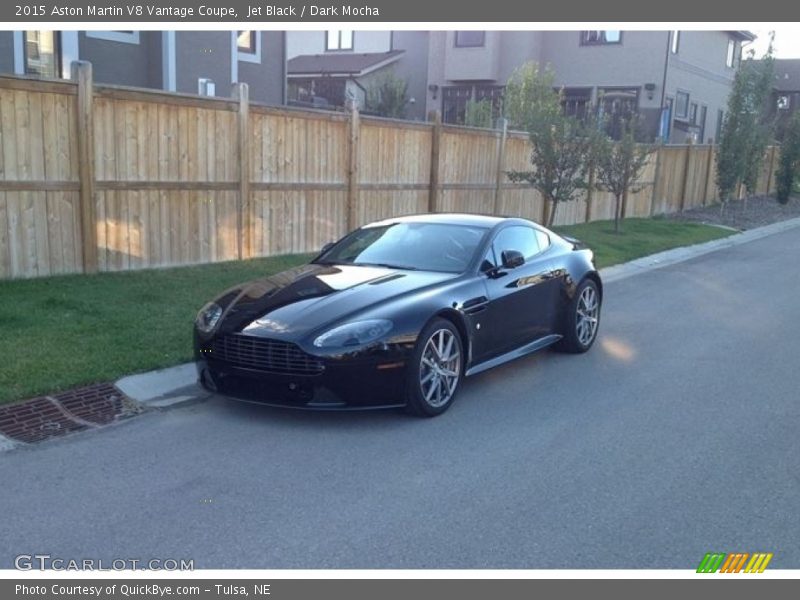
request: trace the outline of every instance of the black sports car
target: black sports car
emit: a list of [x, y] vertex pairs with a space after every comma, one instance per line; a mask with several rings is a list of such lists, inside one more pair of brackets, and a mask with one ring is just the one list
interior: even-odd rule
[[574, 353], [586, 352], [597, 336], [603, 287], [591, 251], [576, 240], [562, 237], [528, 220], [475, 215], [431, 214], [390, 219], [366, 225], [324, 248], [309, 264], [235, 287], [200, 309], [195, 325], [195, 353], [200, 382], [210, 390], [259, 403], [318, 409], [367, 408], [404, 406], [420, 416], [435, 416], [449, 408], [463, 378], [548, 346]]

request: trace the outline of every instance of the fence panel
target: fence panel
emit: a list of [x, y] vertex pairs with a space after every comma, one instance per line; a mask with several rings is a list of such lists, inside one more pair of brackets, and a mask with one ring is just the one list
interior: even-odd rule
[[75, 85], [65, 83], [42, 86], [36, 82], [23, 79], [10, 86], [0, 86], [0, 278], [38, 276], [76, 272], [81, 270], [81, 259], [78, 250], [79, 231], [77, 205], [78, 176]]
[[361, 124], [358, 152], [359, 169], [358, 174], [357, 225], [394, 216], [427, 212], [430, 192], [430, 177], [432, 153], [433, 131], [430, 126], [411, 126], [393, 122], [364, 119]]
[[258, 256], [315, 251], [327, 242], [338, 238], [345, 233], [348, 139], [347, 121], [340, 115], [314, 115], [262, 108], [252, 112], [250, 119], [250, 130], [253, 135], [251, 155], [251, 219], [253, 235], [253, 255]]

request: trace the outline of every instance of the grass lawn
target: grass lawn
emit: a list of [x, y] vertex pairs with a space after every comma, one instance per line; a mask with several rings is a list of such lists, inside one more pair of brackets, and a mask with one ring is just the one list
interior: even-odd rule
[[228, 287], [259, 276], [280, 271], [305, 262], [309, 255], [277, 257], [199, 266], [91, 275], [74, 275], [0, 282], [0, 399], [1, 403], [99, 381], [113, 380], [127, 374], [155, 369], [189, 361], [192, 357], [191, 339], [192, 325], [198, 309], [206, 302]]
[[[86, 276], [78, 275], [0, 282], [0, 403], [101, 381], [113, 380], [127, 374], [170, 366], [191, 360], [191, 329], [196, 312], [203, 303], [225, 289], [243, 281], [283, 270], [305, 262], [309, 256], [278, 257], [209, 265]], [[629, 219], [624, 222], [624, 235], [614, 235], [612, 222], [598, 222], [558, 229], [583, 240], [595, 249], [600, 268], [669, 248], [701, 242], [725, 236], [731, 232], [716, 228], [661, 219]]]
[[694, 223], [679, 222], [662, 218], [638, 219], [630, 218], [621, 223], [622, 234], [614, 233], [614, 221], [597, 221], [589, 223], [555, 228], [558, 232], [578, 238], [592, 248], [595, 252], [598, 268], [606, 267], [658, 252], [681, 246], [687, 246], [726, 237], [734, 232], [725, 229]]

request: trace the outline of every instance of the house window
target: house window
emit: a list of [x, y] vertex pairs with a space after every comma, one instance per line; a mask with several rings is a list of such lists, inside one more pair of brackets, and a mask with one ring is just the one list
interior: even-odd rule
[[697, 124], [697, 120], [698, 104], [693, 102], [690, 105], [688, 117], [688, 121], [693, 125]]
[[237, 31], [237, 49], [239, 53], [254, 54], [256, 53], [256, 31]]
[[564, 115], [575, 117], [581, 120], [585, 119], [588, 114], [591, 101], [591, 88], [564, 88], [561, 95], [561, 104]]
[[354, 32], [351, 30], [328, 30], [326, 37], [326, 48], [328, 51], [343, 50], [352, 50], [354, 41]]
[[671, 134], [673, 118], [674, 100], [671, 96], [665, 99], [665, 106], [662, 110], [661, 137], [664, 141], [668, 142]]
[[676, 30], [672, 31], [671, 44], [670, 48], [672, 54], [678, 54], [680, 43], [680, 31]]
[[617, 139], [621, 136], [623, 125], [630, 121], [632, 117], [638, 113], [638, 106], [639, 88], [598, 88], [598, 116], [605, 121], [606, 131], [612, 138]]
[[25, 73], [36, 76], [53, 78], [57, 77], [61, 70], [61, 59], [57, 33], [53, 31], [25, 31], [23, 35], [24, 45]]
[[442, 88], [442, 108], [443, 122], [451, 124], [465, 124], [467, 102], [472, 101], [479, 102], [485, 100], [491, 101], [493, 110], [493, 119], [501, 114], [501, 106], [504, 87], [495, 85], [461, 85], [457, 86], [449, 86]]
[[726, 66], [733, 69], [736, 63], [737, 45], [734, 39], [729, 39], [728, 42], [726, 60]]
[[718, 144], [721, 137], [721, 135], [724, 122], [724, 111], [721, 109], [719, 109], [717, 114], [716, 135], [716, 140]]
[[699, 128], [699, 138], [700, 143], [703, 143], [705, 139], [706, 124], [707, 116], [707, 106], [704, 105], [700, 107], [700, 112], [698, 124]]
[[621, 42], [622, 31], [613, 31], [607, 30], [599, 31], [581, 31], [581, 45], [593, 45], [616, 44], [622, 43]]
[[261, 63], [261, 37], [258, 31], [236, 31], [231, 35], [235, 35], [236, 49], [236, 60], [251, 63]]
[[780, 110], [786, 110], [790, 109], [791, 104], [789, 95], [779, 95], [777, 99], [777, 108]]
[[481, 47], [485, 45], [485, 31], [455, 31], [455, 47]]
[[140, 32], [138, 31], [128, 30], [130, 31], [86, 31], [85, 34], [87, 38], [99, 39], [100, 40], [118, 42], [137, 45], [140, 43]]
[[676, 91], [675, 110], [675, 117], [679, 119], [687, 119], [689, 116], [689, 93], [681, 91]]
[[337, 77], [320, 77], [318, 78], [293, 78], [288, 81], [287, 95], [290, 104], [316, 108], [328, 108], [345, 105], [346, 96], [346, 79]]

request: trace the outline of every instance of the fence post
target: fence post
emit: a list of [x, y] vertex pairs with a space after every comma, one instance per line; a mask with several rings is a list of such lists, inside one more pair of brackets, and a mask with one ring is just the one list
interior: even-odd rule
[[656, 162], [654, 170], [653, 183], [650, 200], [650, 212], [649, 210], [650, 217], [653, 217], [655, 212], [655, 205], [656, 199], [660, 190], [660, 186], [662, 155], [664, 148], [663, 143], [659, 143], [656, 152]]
[[238, 127], [239, 193], [237, 212], [237, 252], [239, 260], [254, 256], [252, 245], [252, 221], [250, 217], [250, 141], [249, 118], [249, 87], [247, 83], [234, 83], [232, 97], [238, 100]]
[[71, 74], [73, 79], [77, 80], [77, 137], [80, 190], [79, 201], [79, 217], [83, 269], [83, 273], [96, 273], [98, 269], [98, 258], [96, 220], [94, 197], [94, 130], [93, 107], [93, 80], [92, 63], [85, 61], [72, 61], [71, 66]]
[[433, 119], [430, 167], [430, 185], [428, 207], [428, 212], [431, 213], [437, 212], [439, 203], [439, 170], [440, 146], [442, 127], [442, 121], [441, 114], [438, 110], [433, 112]]
[[358, 157], [359, 135], [360, 123], [358, 106], [354, 100], [349, 103], [349, 137], [348, 170], [347, 179], [348, 189], [346, 203], [346, 213], [347, 231], [351, 231], [356, 228], [357, 218], [358, 186]]
[[711, 173], [712, 163], [714, 152], [714, 145], [709, 145], [707, 161], [706, 168], [706, 173], [703, 192], [703, 196], [702, 205], [705, 206], [708, 201], [708, 188], [710, 181], [711, 177]]
[[679, 212], [683, 212], [686, 204], [686, 196], [688, 189], [689, 170], [693, 145], [692, 137], [689, 139], [686, 149], [684, 167], [681, 190], [682, 188], [679, 207]]
[[502, 189], [504, 170], [504, 166], [505, 148], [507, 140], [507, 130], [508, 122], [506, 118], [501, 118], [502, 123], [500, 135], [498, 139], [497, 163], [494, 202], [494, 215], [500, 215], [500, 204], [502, 197]]

